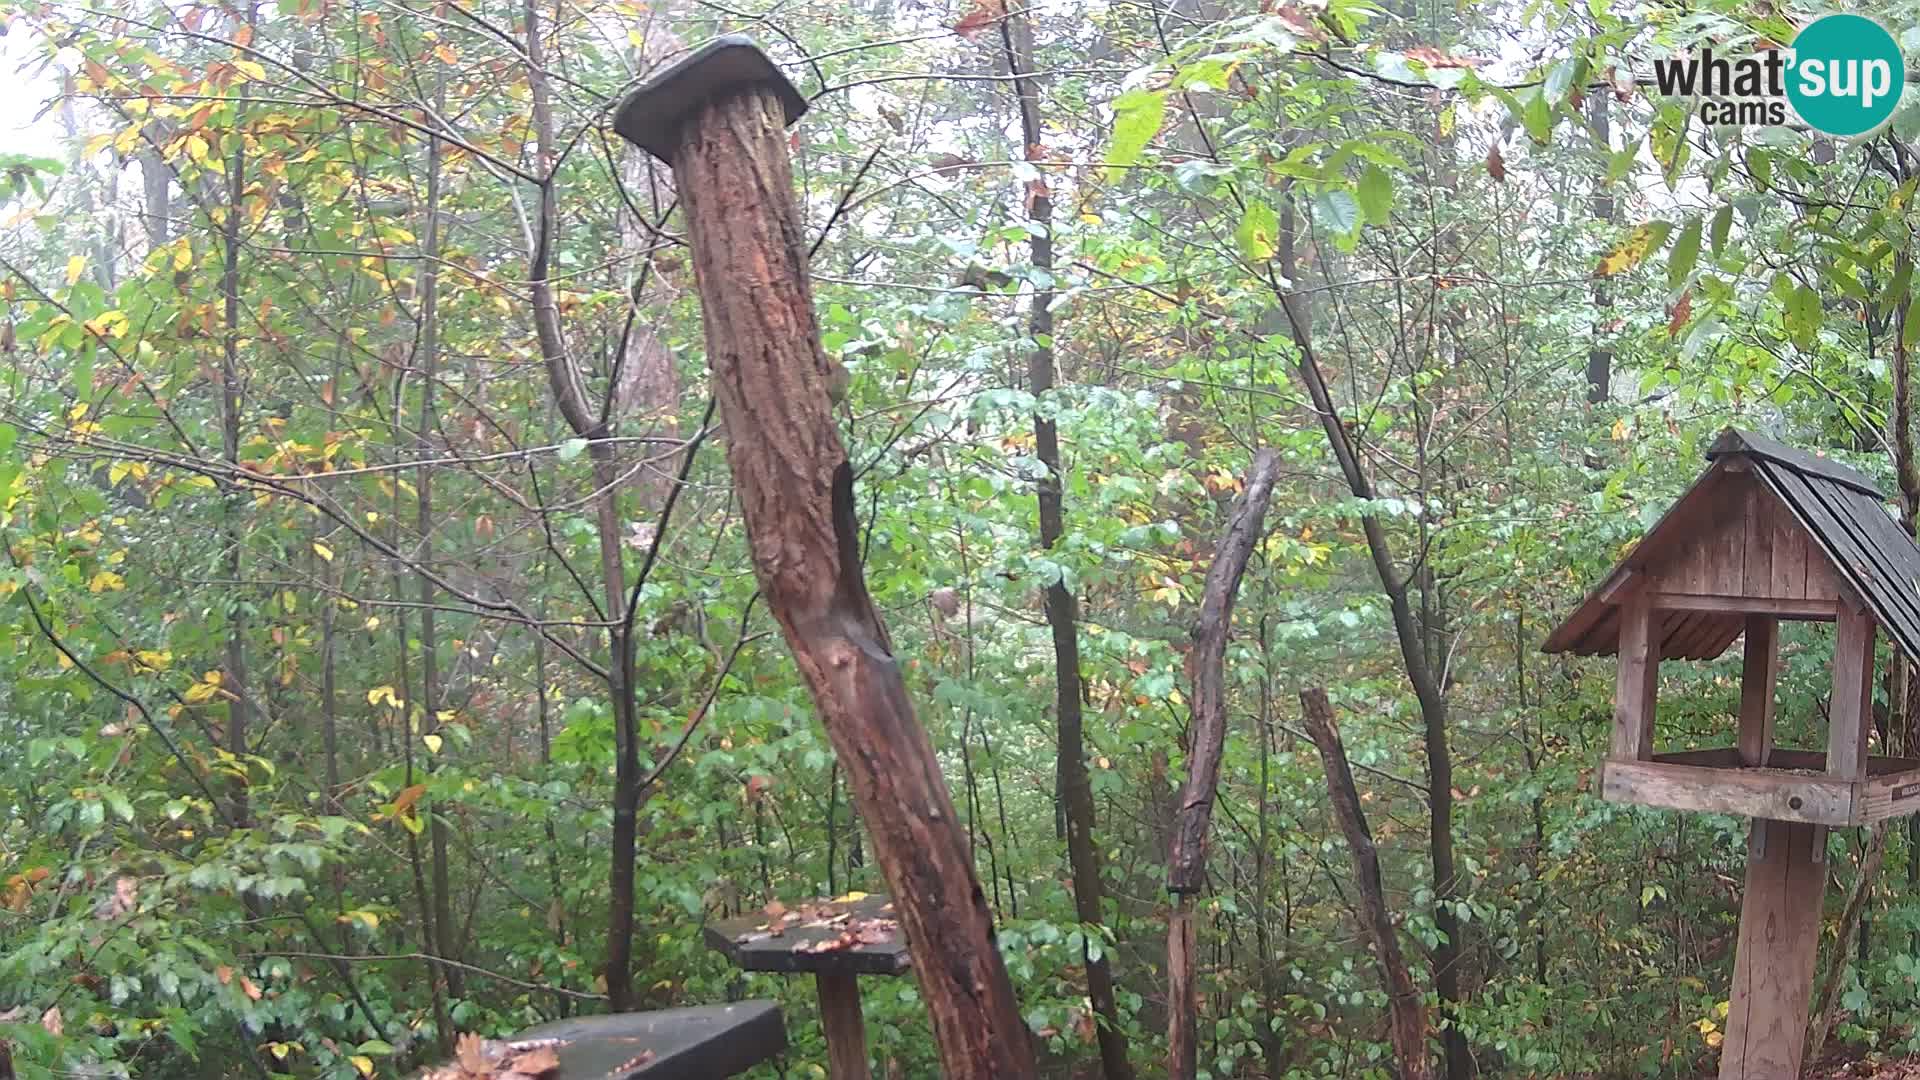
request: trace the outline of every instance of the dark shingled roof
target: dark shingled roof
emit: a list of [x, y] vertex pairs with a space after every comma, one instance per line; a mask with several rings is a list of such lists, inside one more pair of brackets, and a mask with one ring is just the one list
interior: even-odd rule
[[[1706, 456], [1716, 464], [1674, 506], [1709, 496], [1723, 471], [1719, 466], [1728, 459], [1743, 458], [1752, 464], [1754, 473], [1806, 531], [1845, 582], [1869, 608], [1878, 624], [1909, 658], [1920, 661], [1920, 548], [1887, 512], [1884, 497], [1863, 474], [1845, 465], [1798, 450], [1766, 437], [1728, 428], [1715, 441]], [[1641, 543], [1545, 643], [1544, 651], [1604, 655], [1617, 653], [1617, 614], [1601, 598], [1631, 569], [1645, 561], [1652, 549], [1686, 543], [1684, 536], [1654, 538], [1680, 516], [1671, 508]], [[1741, 629], [1741, 618], [1700, 614], [1670, 623], [1661, 653], [1668, 658], [1716, 656], [1730, 645]]]

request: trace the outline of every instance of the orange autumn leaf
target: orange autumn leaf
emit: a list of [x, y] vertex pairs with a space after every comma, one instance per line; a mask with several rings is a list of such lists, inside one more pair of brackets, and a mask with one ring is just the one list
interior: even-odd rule
[[970, 40], [975, 40], [979, 32], [997, 23], [1007, 16], [1004, 0], [976, 0], [975, 7], [952, 26], [954, 32]]

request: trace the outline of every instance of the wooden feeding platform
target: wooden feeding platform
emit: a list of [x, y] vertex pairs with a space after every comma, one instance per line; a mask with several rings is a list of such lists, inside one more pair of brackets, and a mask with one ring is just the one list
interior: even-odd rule
[[833, 1080], [865, 1080], [870, 1074], [857, 978], [862, 975], [896, 976], [910, 970], [911, 958], [890, 898], [880, 894], [851, 893], [841, 899], [808, 901], [790, 907], [776, 902], [757, 914], [713, 923], [704, 930], [709, 947], [724, 953], [742, 971], [814, 974]]
[[756, 1001], [559, 1020], [530, 1029], [515, 1037], [516, 1044], [552, 1040], [560, 1063], [551, 1080], [700, 1080], [737, 1075], [780, 1054], [787, 1046], [781, 1011], [773, 1001]]
[[[1864, 476], [1851, 468], [1745, 432], [1727, 428], [1707, 453], [1711, 465], [1545, 643], [1546, 652], [1618, 656], [1611, 748], [1602, 766], [1601, 794], [1610, 801], [1755, 818], [1720, 1077], [1780, 1078], [1799, 1075], [1822, 908], [1826, 828], [1871, 824], [1920, 810], [1920, 759], [1869, 755], [1875, 633], [1883, 630], [1907, 658], [1920, 660], [1920, 548], [1887, 512], [1885, 499]], [[1660, 663], [1718, 658], [1737, 640], [1743, 641], [1742, 702], [1733, 746], [1657, 753], [1655, 720]], [[1825, 752], [1774, 747], [1778, 628], [1781, 621], [1835, 622], [1831, 693]]]

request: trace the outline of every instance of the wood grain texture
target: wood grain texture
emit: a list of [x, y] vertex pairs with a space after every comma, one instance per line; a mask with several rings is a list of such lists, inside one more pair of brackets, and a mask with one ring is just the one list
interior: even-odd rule
[[1743, 765], [1758, 766], [1767, 764], [1773, 743], [1775, 711], [1775, 692], [1778, 664], [1778, 625], [1775, 619], [1756, 615], [1746, 619], [1738, 745], [1740, 760]]
[[1602, 795], [1608, 800], [1663, 808], [1839, 826], [1854, 825], [1855, 783], [1823, 775], [1803, 774], [1774, 769], [1727, 768], [1657, 761], [1608, 760], [1602, 767]]
[[713, 385], [727, 432], [727, 455], [758, 581], [816, 704], [897, 907], [947, 1077], [965, 1080], [1036, 1075], [1031, 1042], [997, 947], [991, 913], [974, 874], [972, 858], [930, 740], [915, 716], [886, 631], [867, 591], [860, 562], [851, 466], [834, 422], [828, 390], [829, 360], [820, 345], [800, 220], [795, 205], [782, 106], [772, 91], [756, 87], [718, 96], [687, 115], [673, 159], [677, 187], [685, 206]]
[[1197, 1068], [1198, 1032], [1197, 948], [1192, 893], [1175, 894], [1173, 908], [1168, 921], [1168, 1077], [1194, 1077]]
[[1615, 760], [1646, 760], [1652, 753], [1653, 721], [1656, 704], [1660, 644], [1653, 632], [1652, 624], [1655, 617], [1646, 592], [1637, 590], [1621, 605], [1621, 623], [1611, 758]]
[[1872, 681], [1874, 664], [1874, 624], [1870, 615], [1851, 603], [1843, 603], [1837, 624], [1832, 667], [1833, 687], [1829, 710], [1827, 770], [1830, 775], [1845, 779], [1858, 779], [1866, 776], [1867, 738], [1871, 720]]
[[815, 975], [819, 1007], [828, 1051], [830, 1080], [870, 1080], [871, 1075], [857, 976], [845, 973], [820, 972]]
[[1720, 1073], [1721, 1080], [1778, 1080], [1799, 1077], [1822, 914], [1825, 867], [1815, 856], [1825, 831], [1811, 824], [1756, 820], [1751, 825], [1748, 867]]

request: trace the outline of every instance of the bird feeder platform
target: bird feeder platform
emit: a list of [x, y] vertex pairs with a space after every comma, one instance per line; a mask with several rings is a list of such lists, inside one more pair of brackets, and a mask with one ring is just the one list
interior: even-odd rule
[[787, 1046], [781, 1010], [773, 1001], [756, 1000], [727, 1004], [566, 1019], [537, 1026], [517, 1035], [516, 1042], [555, 1039], [560, 1065], [554, 1080], [700, 1080], [737, 1075], [780, 1054]]
[[[1844, 465], [1738, 430], [1726, 429], [1708, 451], [1709, 468], [1544, 644], [1546, 652], [1618, 656], [1611, 747], [1602, 767], [1601, 795], [1611, 802], [1752, 817], [1746, 885], [1720, 1077], [1757, 1079], [1799, 1076], [1822, 910], [1826, 829], [1875, 823], [1920, 811], [1920, 759], [1869, 755], [1876, 633], [1882, 631], [1910, 660], [1920, 658], [1920, 548], [1887, 511], [1886, 500], [1863, 475]], [[1717, 658], [1738, 640], [1743, 644], [1740, 712], [1733, 746], [1657, 752], [1655, 719], [1660, 666], [1664, 660]], [[1835, 623], [1825, 751], [1774, 747], [1779, 625], [1783, 620]]]
[[870, 1074], [857, 978], [863, 975], [897, 976], [911, 969], [911, 957], [891, 900], [886, 895], [851, 893], [839, 899], [810, 901], [792, 906], [774, 903], [758, 914], [709, 924], [704, 934], [710, 947], [725, 954], [741, 971], [814, 974], [829, 1051], [831, 1080], [865, 1080]]

